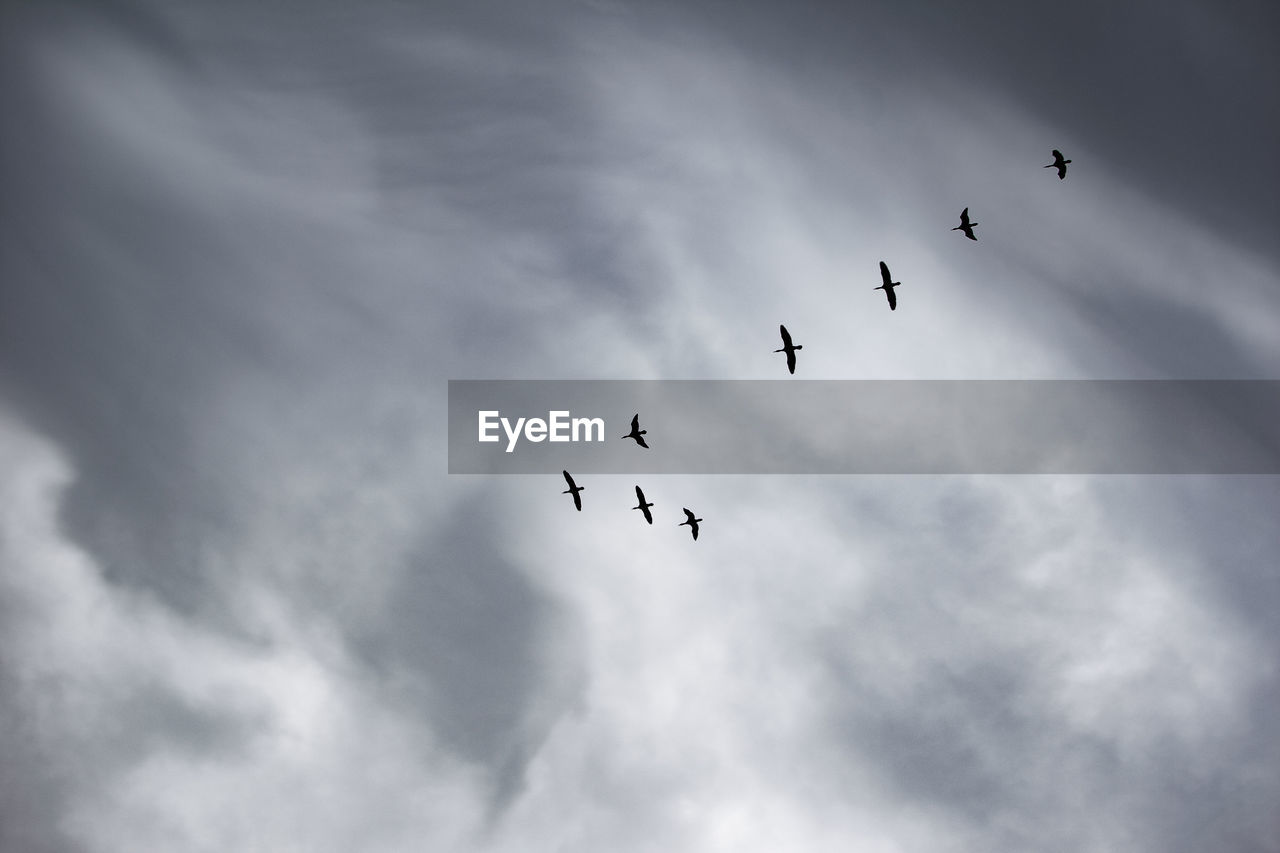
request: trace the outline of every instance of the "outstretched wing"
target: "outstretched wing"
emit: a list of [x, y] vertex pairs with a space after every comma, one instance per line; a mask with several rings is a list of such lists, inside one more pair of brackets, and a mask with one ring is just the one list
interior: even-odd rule
[[894, 288], [888, 286], [885, 290], [891, 310], [896, 310], [896, 306], [897, 302], [896, 295]]
[[633, 416], [631, 423], [631, 428], [632, 432], [638, 432], [639, 428], [638, 413]]
[[564, 470], [563, 473], [564, 478], [569, 487], [570, 490], [576, 490], [576, 485], [573, 479], [567, 470]]
[[1059, 163], [1064, 159], [1062, 154], [1058, 149], [1053, 149], [1052, 153], [1056, 163]]
[[960, 217], [962, 226], [967, 226], [970, 224], [969, 215], [969, 210], [966, 206], [963, 210]]
[[792, 340], [785, 325], [780, 325], [780, 333], [784, 345], [784, 349], [790, 349], [792, 346]]
[[637, 434], [634, 437], [635, 441], [643, 448], [648, 449], [649, 447], [643, 436]]
[[881, 261], [879, 265], [883, 283], [886, 287], [891, 284], [891, 277], [890, 272], [885, 262]]
[[796, 363], [795, 349], [789, 347], [786, 351], [786, 356], [789, 373], [794, 374]]

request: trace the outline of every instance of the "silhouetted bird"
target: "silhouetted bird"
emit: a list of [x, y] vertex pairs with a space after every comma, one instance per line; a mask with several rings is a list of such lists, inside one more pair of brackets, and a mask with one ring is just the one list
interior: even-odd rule
[[630, 433], [621, 437], [623, 439], [631, 438], [635, 440], [638, 445], [647, 449], [649, 447], [642, 436], [647, 434], [647, 430], [639, 430], [638, 413], [633, 418], [631, 422], [631, 429]]
[[896, 306], [897, 300], [894, 288], [901, 285], [901, 283], [892, 281], [889, 269], [882, 260], [879, 264], [883, 284], [873, 289], [881, 289], [885, 290], [891, 310], [896, 310]]
[[1062, 153], [1056, 149], [1052, 149], [1052, 153], [1054, 157], [1054, 162], [1050, 164], [1046, 164], [1044, 168], [1056, 168], [1060, 180], [1065, 178], [1066, 170], [1066, 164], [1071, 163], [1071, 159], [1064, 159]]
[[563, 475], [569, 487], [570, 488], [561, 494], [572, 494], [574, 503], [577, 510], [581, 512], [582, 506], [581, 499], [579, 493], [585, 489], [585, 487], [580, 487], [576, 485], [573, 479], [567, 470], [564, 470]]
[[652, 515], [649, 508], [655, 505], [646, 501], [644, 494], [638, 484], [635, 488], [638, 501], [638, 505], [632, 508], [633, 510], [637, 509], [641, 510], [644, 517], [647, 522], [652, 526], [653, 520]]
[[699, 528], [698, 523], [704, 519], [694, 517], [694, 513], [687, 508], [682, 509], [686, 516], [686, 521], [680, 523], [678, 526], [683, 526], [687, 525], [691, 527], [692, 536], [695, 541], [698, 537]]
[[969, 217], [968, 208], [966, 207], [961, 214], [960, 220], [961, 224], [949, 230], [960, 230], [971, 240], [977, 241], [973, 231], [973, 227], [979, 224], [975, 222], [970, 222]]
[[804, 347], [801, 345], [793, 345], [791, 337], [786, 329], [785, 325], [780, 325], [780, 332], [784, 347], [773, 351], [776, 352], [785, 352], [786, 356], [789, 373], [794, 374], [796, 363], [795, 351]]

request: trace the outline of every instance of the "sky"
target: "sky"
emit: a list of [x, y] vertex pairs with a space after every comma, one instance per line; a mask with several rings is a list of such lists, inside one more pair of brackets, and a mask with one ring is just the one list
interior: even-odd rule
[[[1280, 379], [1280, 12], [1269, 2], [889, 3], [569, 2], [3, 2], [0, 9], [0, 851], [875, 851], [1280, 851], [1280, 479], [1273, 476], [652, 476], [653, 527], [632, 512], [634, 477], [593, 475], [575, 513], [558, 477], [447, 475], [448, 379], [784, 379], [776, 326], [805, 343], [796, 376], [812, 379]], [[892, 314], [875, 288], [882, 259], [903, 283]], [[979, 225], [976, 244], [950, 230], [966, 205]], [[1072, 160], [1065, 181], [1043, 167], [1056, 147]], [[686, 506], [704, 519], [697, 542], [678, 523]]]

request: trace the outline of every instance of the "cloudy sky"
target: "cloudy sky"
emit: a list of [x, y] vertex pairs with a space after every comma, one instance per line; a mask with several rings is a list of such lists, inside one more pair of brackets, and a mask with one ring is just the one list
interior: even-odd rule
[[[633, 478], [593, 476], [575, 514], [558, 478], [446, 475], [447, 379], [783, 379], [777, 324], [805, 343], [800, 371], [819, 379], [1280, 379], [1280, 13], [1266, 0], [967, 4], [654, 2], [40, 2], [0, 4], [0, 218], [0, 849], [7, 851], [931, 851], [1280, 851], [1280, 477], [945, 477], [655, 476], [644, 485], [657, 517], [650, 529], [631, 510]], [[882, 258], [904, 284], [892, 315], [875, 287]], [[980, 224], [976, 244], [949, 230], [966, 205]], [[685, 505], [706, 519], [696, 544], [677, 523]], [[1043, 167], [1055, 147], [1074, 160], [1064, 182]]]

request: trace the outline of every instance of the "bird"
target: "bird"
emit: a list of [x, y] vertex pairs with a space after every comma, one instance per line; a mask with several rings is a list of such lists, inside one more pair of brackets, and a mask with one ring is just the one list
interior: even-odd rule
[[803, 348], [803, 345], [793, 345], [791, 337], [784, 325], [780, 325], [780, 332], [784, 347], [773, 351], [776, 352], [785, 352], [786, 356], [789, 373], [794, 374], [796, 363], [795, 351]]
[[621, 437], [623, 439], [631, 438], [635, 440], [638, 445], [647, 449], [649, 448], [645, 440], [642, 436], [647, 434], [647, 430], [639, 430], [638, 412], [631, 421], [631, 429], [630, 433]]
[[970, 222], [969, 217], [968, 208], [966, 207], [961, 214], [960, 220], [961, 224], [949, 230], [960, 230], [971, 240], [977, 241], [973, 231], [973, 227], [979, 224], [975, 222]]
[[563, 470], [563, 475], [569, 487], [570, 488], [561, 494], [572, 494], [573, 499], [575, 506], [578, 511], [582, 511], [582, 504], [579, 492], [586, 490], [582, 487], [576, 485], [572, 477], [567, 470]]
[[1066, 169], [1066, 164], [1071, 163], [1071, 159], [1065, 159], [1059, 150], [1053, 148], [1052, 153], [1054, 157], [1054, 162], [1050, 164], [1045, 164], [1045, 168], [1056, 168], [1060, 180], [1065, 179]]
[[887, 296], [890, 309], [895, 311], [897, 300], [894, 288], [902, 283], [891, 281], [890, 271], [885, 263], [882, 260], [879, 264], [883, 284], [873, 289], [881, 289], [885, 290]]
[[632, 508], [641, 510], [644, 517], [648, 524], [653, 525], [653, 520], [652, 515], [649, 508], [655, 505], [651, 502], [647, 502], [643, 492], [638, 485], [635, 488], [638, 501], [638, 505]]
[[696, 541], [698, 537], [699, 528], [698, 523], [704, 519], [694, 517], [694, 513], [686, 507], [683, 510], [686, 516], [686, 521], [680, 523], [678, 526], [683, 526], [687, 525], [691, 527], [692, 537]]

